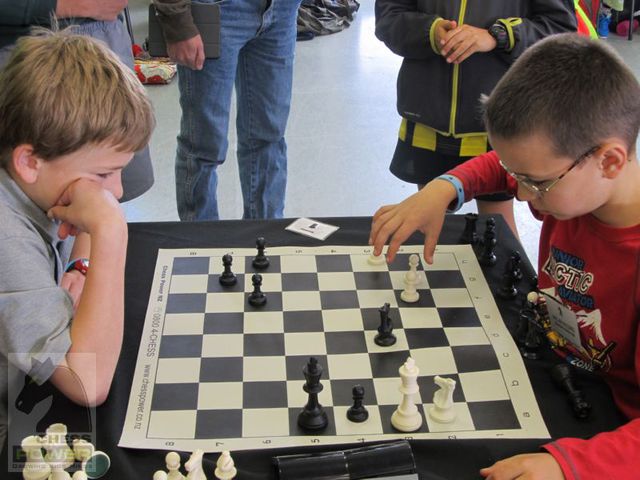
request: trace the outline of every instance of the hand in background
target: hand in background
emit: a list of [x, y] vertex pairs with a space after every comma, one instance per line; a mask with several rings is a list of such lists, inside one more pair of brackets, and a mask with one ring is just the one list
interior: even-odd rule
[[59, 18], [78, 17], [92, 18], [97, 20], [112, 21], [116, 19], [118, 15], [128, 4], [128, 0], [58, 0], [55, 13]]
[[481, 469], [480, 474], [488, 480], [511, 480], [515, 479], [524, 480], [566, 480], [559, 465], [553, 457], [553, 456], [547, 453], [536, 453], [534, 454], [523, 454], [514, 456], [497, 462], [490, 467]]
[[434, 35], [435, 37], [436, 43], [440, 49], [444, 43], [444, 40], [447, 33], [453, 30], [457, 27], [457, 22], [452, 20], [445, 20], [443, 19], [436, 22]]
[[178, 42], [168, 44], [167, 47], [168, 54], [172, 61], [194, 70], [201, 70], [203, 67], [205, 58], [203, 41], [200, 35], [197, 35], [189, 39]]
[[496, 48], [496, 40], [489, 34], [488, 30], [464, 24], [447, 31], [439, 40], [441, 55], [446, 58], [447, 62], [458, 64], [462, 62], [476, 52], [488, 52]]

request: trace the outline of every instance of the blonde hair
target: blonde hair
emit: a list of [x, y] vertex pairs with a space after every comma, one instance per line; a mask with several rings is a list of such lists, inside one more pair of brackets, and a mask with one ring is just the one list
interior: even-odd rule
[[20, 38], [4, 70], [0, 71], [0, 166], [7, 167], [12, 151], [17, 145], [28, 144], [34, 148], [34, 153], [44, 160], [51, 160], [63, 155], [72, 153], [89, 144], [105, 144], [124, 152], [134, 152], [144, 147], [148, 142], [155, 124], [152, 107], [143, 87], [133, 73], [103, 43], [86, 36], [77, 35], [68, 29], [58, 32], [39, 30], [36, 35]]

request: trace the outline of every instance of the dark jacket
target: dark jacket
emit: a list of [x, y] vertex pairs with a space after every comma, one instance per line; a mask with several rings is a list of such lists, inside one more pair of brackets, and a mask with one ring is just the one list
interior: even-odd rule
[[[390, 50], [404, 58], [397, 81], [397, 108], [400, 115], [409, 120], [424, 124], [439, 131], [452, 134], [480, 133], [485, 131], [482, 121], [479, 99], [482, 94], [489, 94], [508, 68], [523, 51], [537, 41], [551, 34], [576, 30], [576, 17], [572, 4], [565, 0], [435, 0], [376, 0], [375, 8], [376, 20], [375, 35], [386, 44]], [[486, 29], [498, 21], [508, 30], [510, 41], [507, 50], [484, 53], [477, 52], [458, 65], [449, 64], [436, 51], [430, 40], [431, 26], [438, 17]]]
[[56, 11], [57, 0], [27, 0], [23, 1], [9, 0], [0, 0], [0, 48], [15, 43], [18, 37], [28, 35], [32, 26], [36, 25], [45, 26], [49, 26], [51, 14]]

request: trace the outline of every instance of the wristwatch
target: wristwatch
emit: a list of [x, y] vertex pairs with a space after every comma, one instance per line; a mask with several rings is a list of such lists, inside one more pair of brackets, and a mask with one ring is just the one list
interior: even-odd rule
[[65, 268], [65, 272], [69, 272], [73, 270], [78, 270], [81, 274], [86, 275], [88, 271], [89, 267], [89, 259], [85, 258], [79, 258], [69, 262]]
[[494, 23], [488, 30], [489, 34], [495, 39], [497, 44], [496, 48], [502, 50], [506, 50], [508, 46], [509, 42], [507, 31], [505, 27], [498, 23]]

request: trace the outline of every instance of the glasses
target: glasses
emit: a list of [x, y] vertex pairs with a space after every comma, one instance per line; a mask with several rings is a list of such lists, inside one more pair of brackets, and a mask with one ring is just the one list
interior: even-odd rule
[[600, 147], [595, 145], [586, 152], [578, 157], [567, 170], [557, 177], [553, 179], [541, 181], [536, 181], [527, 176], [513, 172], [499, 159], [499, 162], [503, 169], [513, 178], [518, 182], [536, 194], [541, 195], [548, 192], [564, 177], [573, 169], [585, 159], [594, 154]]

